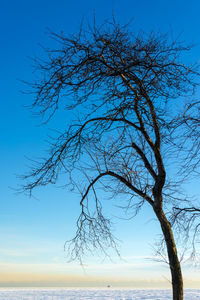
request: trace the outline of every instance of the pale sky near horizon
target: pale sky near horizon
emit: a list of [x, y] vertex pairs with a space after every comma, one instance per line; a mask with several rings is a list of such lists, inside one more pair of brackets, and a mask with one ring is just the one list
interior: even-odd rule
[[[172, 32], [175, 37], [180, 36], [180, 40], [195, 46], [191, 53], [191, 59], [200, 60], [200, 2], [196, 0], [187, 1], [183, 0], [143, 0], [139, 1], [131, 0], [95, 0], [76, 1], [62, 0], [32, 0], [28, 1], [2, 0], [0, 4], [1, 52], [1, 69], [0, 73], [1, 85], [1, 100], [0, 123], [1, 132], [0, 145], [1, 168], [0, 251], [0, 286], [19, 285], [24, 286], [40, 284], [51, 286], [68, 285], [82, 286], [87, 285], [97, 286], [113, 280], [113, 285], [126, 285], [134, 287], [149, 285], [149, 287], [163, 287], [168, 286], [169, 273], [167, 266], [157, 263], [151, 259], [153, 252], [152, 246], [154, 240], [158, 238], [160, 230], [150, 210], [147, 205], [137, 218], [130, 221], [122, 221], [115, 219], [115, 234], [122, 241], [121, 248], [121, 255], [124, 260], [114, 259], [114, 264], [108, 260], [102, 262], [101, 258], [89, 258], [84, 270], [77, 264], [68, 264], [64, 248], [65, 241], [73, 237], [75, 221], [79, 213], [79, 200], [78, 195], [63, 189], [58, 189], [50, 187], [39, 190], [36, 194], [36, 198], [29, 198], [22, 194], [17, 194], [13, 189], [20, 183], [16, 175], [26, 173], [28, 163], [26, 157], [39, 157], [46, 147], [45, 140], [50, 128], [61, 128], [64, 123], [68, 121], [69, 114], [63, 114], [62, 119], [50, 122], [47, 126], [40, 126], [40, 119], [33, 117], [28, 109], [23, 106], [31, 104], [33, 99], [32, 95], [22, 94], [23, 84], [17, 79], [33, 80], [35, 76], [31, 67], [30, 57], [43, 55], [43, 51], [39, 45], [52, 45], [47, 34], [48, 28], [56, 32], [62, 31], [69, 33], [77, 31], [83, 18], [86, 22], [92, 22], [94, 11], [97, 23], [101, 23], [106, 19], [111, 18], [113, 13], [118, 21], [124, 23], [132, 19], [133, 30]], [[186, 264], [183, 269], [187, 287], [197, 287], [200, 282], [199, 268], [194, 268]]]

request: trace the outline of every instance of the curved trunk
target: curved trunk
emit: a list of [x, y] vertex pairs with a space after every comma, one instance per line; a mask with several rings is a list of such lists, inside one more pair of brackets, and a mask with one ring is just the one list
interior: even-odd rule
[[160, 223], [165, 240], [167, 248], [169, 263], [171, 272], [172, 282], [173, 296], [173, 300], [183, 300], [183, 281], [180, 263], [178, 258], [176, 246], [173, 235], [170, 222], [167, 219], [163, 211], [161, 210], [156, 210], [154, 207], [154, 210]]

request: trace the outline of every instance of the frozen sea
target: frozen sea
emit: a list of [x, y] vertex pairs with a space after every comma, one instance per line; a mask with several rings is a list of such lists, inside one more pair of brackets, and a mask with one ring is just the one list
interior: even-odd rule
[[[3, 300], [65, 300], [114, 300], [162, 300], [172, 299], [171, 290], [142, 289], [115, 289], [111, 288], [105, 289], [59, 289], [28, 289], [14, 288], [6, 289], [0, 288], [0, 299]], [[200, 289], [187, 289], [184, 293], [184, 300], [193, 300], [200, 299]]]

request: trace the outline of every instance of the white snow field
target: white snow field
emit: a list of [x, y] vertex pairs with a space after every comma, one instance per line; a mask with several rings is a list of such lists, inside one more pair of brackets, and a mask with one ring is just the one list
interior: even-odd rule
[[[142, 300], [167, 300], [172, 299], [172, 295], [170, 290], [136, 289], [107, 289], [28, 289], [14, 288], [6, 289], [0, 288], [0, 299], [3, 300], [80, 300]], [[184, 300], [193, 300], [200, 299], [200, 289], [189, 289], [184, 291]]]

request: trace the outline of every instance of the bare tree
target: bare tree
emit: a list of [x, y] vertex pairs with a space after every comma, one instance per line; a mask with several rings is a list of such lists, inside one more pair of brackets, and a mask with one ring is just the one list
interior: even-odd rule
[[[111, 220], [105, 217], [98, 190], [101, 187], [114, 197], [120, 196], [127, 199], [126, 209], [135, 215], [145, 202], [149, 204], [160, 224], [166, 245], [171, 273], [174, 300], [183, 300], [183, 283], [180, 262], [178, 256], [171, 225], [166, 215], [175, 199], [170, 195], [166, 175], [166, 168], [170, 131], [170, 125], [171, 117], [168, 110], [180, 96], [187, 95], [192, 92], [196, 84], [194, 80], [195, 68], [184, 65], [181, 61], [181, 53], [191, 49], [173, 41], [169, 41], [168, 37], [153, 33], [148, 35], [142, 34], [135, 35], [130, 32], [127, 27], [119, 25], [115, 22], [107, 23], [100, 27], [94, 26], [88, 30], [82, 30], [77, 34], [69, 36], [54, 34], [52, 35], [61, 45], [55, 50], [48, 50], [48, 61], [37, 61], [38, 68], [41, 73], [40, 79], [32, 85], [36, 95], [33, 106], [41, 114], [50, 118], [57, 110], [59, 103], [64, 103], [67, 110], [78, 110], [81, 117], [67, 128], [65, 132], [52, 141], [48, 157], [37, 164], [25, 178], [27, 182], [24, 186], [24, 190], [31, 193], [36, 187], [56, 183], [59, 175], [64, 173], [68, 174], [69, 182], [73, 187], [79, 190], [81, 195], [80, 202], [81, 211], [77, 223], [77, 232], [69, 246], [72, 259], [80, 259], [91, 248], [99, 248], [105, 251], [107, 247], [116, 247], [115, 240], [111, 231]], [[175, 205], [180, 206], [177, 199]]]

